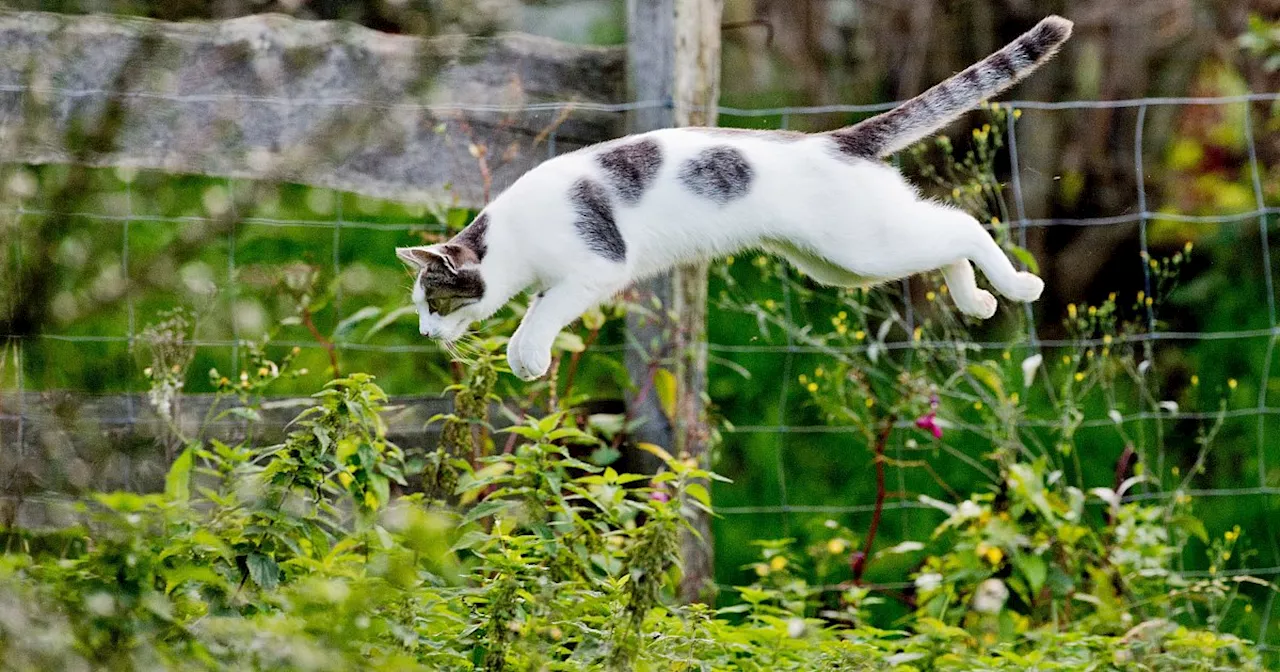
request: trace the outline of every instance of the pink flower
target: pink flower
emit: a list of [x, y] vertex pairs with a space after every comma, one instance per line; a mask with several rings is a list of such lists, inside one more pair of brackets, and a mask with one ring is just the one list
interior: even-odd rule
[[943, 435], [942, 429], [937, 422], [937, 410], [939, 403], [937, 396], [933, 395], [930, 399], [930, 412], [916, 419], [915, 424], [918, 428], [925, 430], [930, 431], [936, 439], [941, 439]]
[[659, 483], [655, 484], [651, 483], [651, 485], [654, 489], [649, 498], [654, 501], [665, 503], [671, 500], [670, 494], [666, 490], [666, 483]]
[[915, 424], [918, 428], [930, 431], [936, 439], [941, 439], [943, 435], [942, 429], [937, 423], [937, 416], [936, 412], [932, 411], [915, 420]]

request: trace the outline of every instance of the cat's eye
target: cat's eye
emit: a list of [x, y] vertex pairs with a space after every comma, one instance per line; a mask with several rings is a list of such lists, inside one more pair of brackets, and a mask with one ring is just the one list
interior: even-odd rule
[[446, 297], [430, 298], [426, 299], [426, 305], [431, 313], [443, 316], [451, 313], [461, 308], [476, 302], [478, 299], [453, 296], [455, 297]]

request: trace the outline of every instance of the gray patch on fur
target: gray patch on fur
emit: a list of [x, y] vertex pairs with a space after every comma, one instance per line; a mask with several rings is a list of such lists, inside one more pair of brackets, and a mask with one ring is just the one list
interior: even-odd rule
[[695, 157], [684, 162], [681, 166], [679, 173], [679, 181], [694, 193], [723, 205], [735, 199], [743, 197], [749, 192], [754, 174], [754, 170], [740, 150], [727, 146], [715, 146], [703, 150]]
[[625, 204], [636, 204], [656, 177], [663, 159], [661, 150], [657, 142], [649, 138], [617, 145], [596, 155], [596, 161], [609, 175], [611, 185]]
[[584, 177], [571, 186], [569, 197], [577, 214], [574, 225], [589, 249], [611, 261], [622, 262], [626, 256], [626, 244], [616, 224], [612, 205], [607, 191], [600, 183]]

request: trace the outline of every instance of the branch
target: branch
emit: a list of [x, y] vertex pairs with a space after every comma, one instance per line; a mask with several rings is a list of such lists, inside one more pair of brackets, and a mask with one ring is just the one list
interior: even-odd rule
[[896, 415], [890, 414], [884, 421], [882, 428], [874, 446], [877, 494], [872, 518], [862, 551], [854, 553], [851, 559], [851, 568], [855, 585], [861, 585], [861, 581], [869, 562], [875, 538], [881, 521], [886, 494], [885, 479], [885, 448], [889, 437], [896, 421]]

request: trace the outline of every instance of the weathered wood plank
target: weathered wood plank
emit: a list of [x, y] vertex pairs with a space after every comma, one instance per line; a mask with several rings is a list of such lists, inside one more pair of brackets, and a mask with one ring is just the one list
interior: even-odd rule
[[[625, 94], [625, 52], [620, 48], [583, 47], [515, 33], [484, 39], [453, 37], [429, 39], [381, 33], [347, 23], [298, 20], [279, 15], [259, 15], [217, 22], [175, 23], [132, 18], [0, 12], [0, 162], [129, 166], [170, 172], [294, 182], [407, 201], [482, 205], [487, 188], [471, 144], [486, 147], [494, 194], [549, 155], [543, 132], [556, 127], [556, 152], [567, 151], [621, 134], [624, 114], [596, 108], [621, 102]], [[580, 106], [566, 116], [551, 102], [576, 102]], [[86, 140], [106, 129], [109, 137]]]

